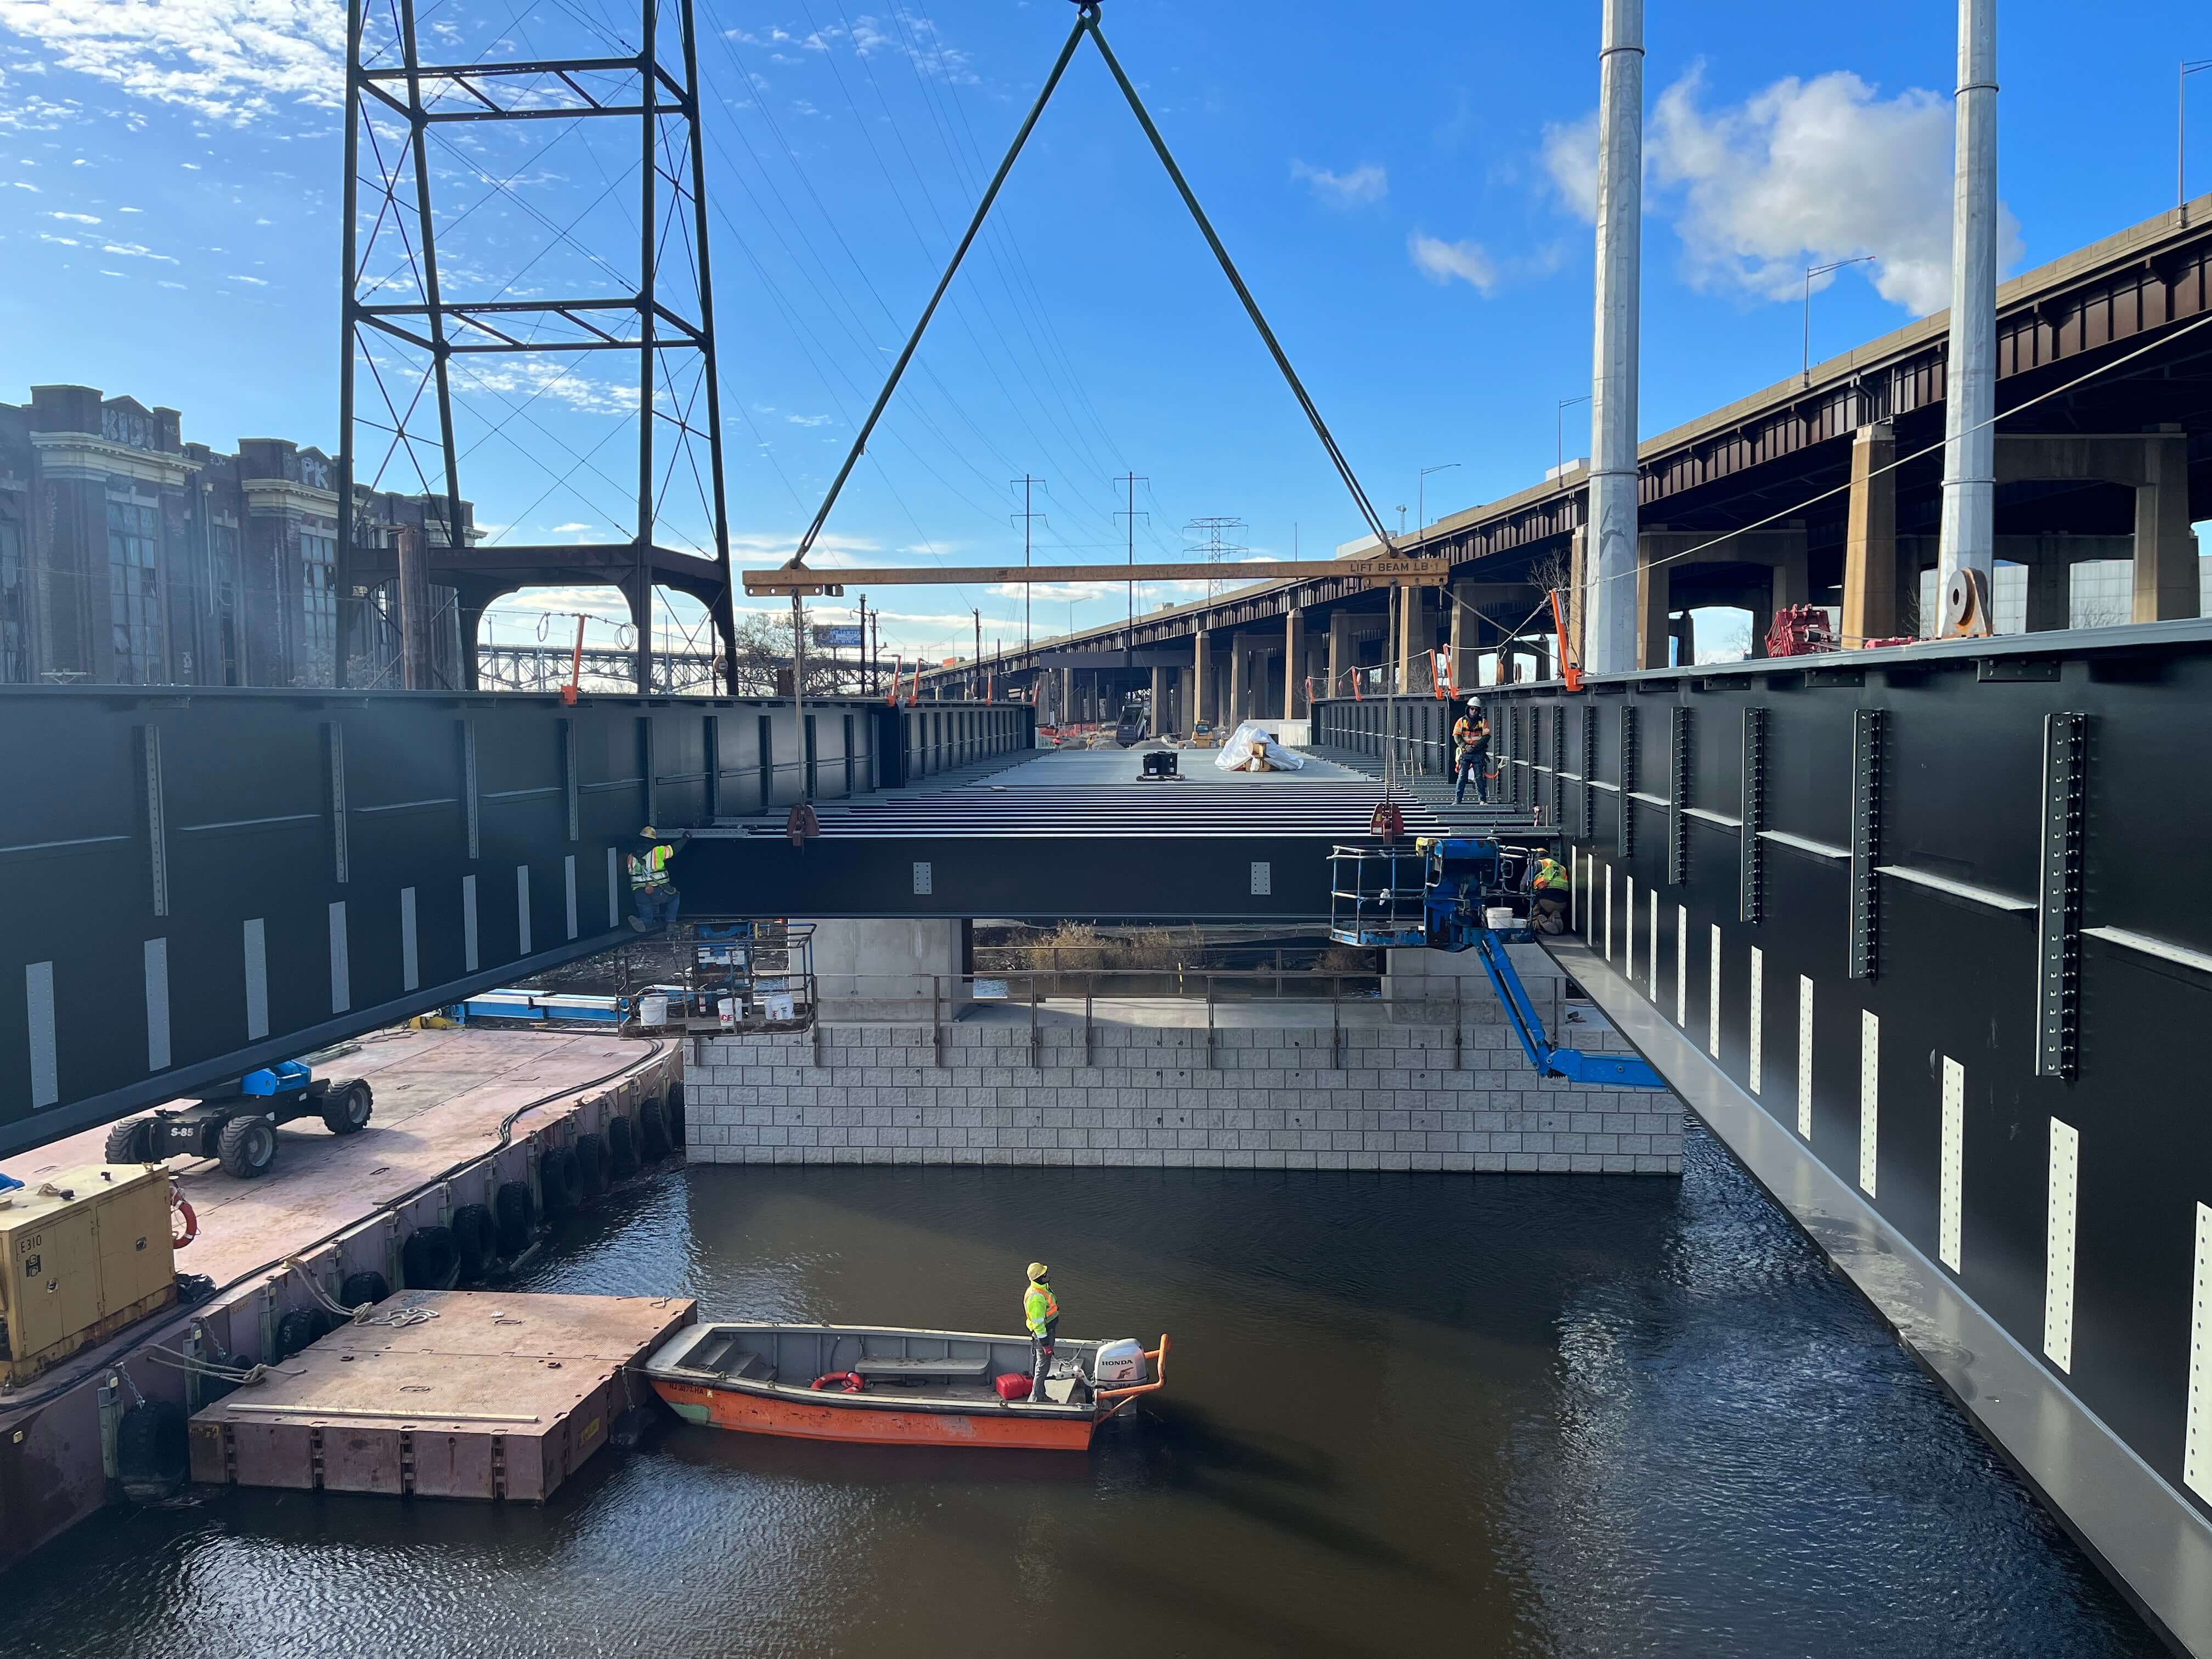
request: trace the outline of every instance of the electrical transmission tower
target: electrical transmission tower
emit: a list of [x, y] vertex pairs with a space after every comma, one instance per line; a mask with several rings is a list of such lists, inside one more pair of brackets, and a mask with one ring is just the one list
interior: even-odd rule
[[[476, 685], [476, 627], [486, 604], [523, 586], [606, 584], [623, 590], [635, 629], [637, 689], [653, 689], [654, 588], [676, 587], [703, 603], [722, 637], [725, 678], [733, 624], [692, 0], [641, 0], [628, 29], [570, 5], [532, 3], [505, 17], [444, 4], [434, 30], [418, 32], [416, 0], [349, 0], [338, 497], [334, 571], [341, 641], [366, 613], [373, 586], [396, 580], [402, 618], [428, 611], [415, 595], [434, 582], [459, 593], [467, 684]], [[492, 517], [527, 518], [549, 499], [583, 541], [556, 544], [471, 526], [462, 494], [461, 462], [485, 445], [552, 480]]]
[[[1209, 562], [1218, 564], [1249, 550], [1248, 546], [1233, 538], [1248, 527], [1245, 520], [1233, 516], [1217, 516], [1195, 519], [1182, 527], [1185, 537], [1200, 544], [1193, 550], [1203, 553]], [[1216, 595], [1218, 581], [1208, 579], [1206, 597], [1210, 600]]]

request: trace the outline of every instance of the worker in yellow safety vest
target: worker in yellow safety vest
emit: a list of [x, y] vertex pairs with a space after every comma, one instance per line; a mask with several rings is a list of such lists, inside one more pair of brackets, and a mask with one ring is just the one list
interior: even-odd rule
[[664, 843], [650, 824], [641, 831], [638, 847], [628, 856], [627, 864], [635, 913], [627, 920], [633, 931], [644, 934], [673, 924], [681, 906], [681, 893], [667, 881], [666, 868], [673, 850]]
[[1048, 1282], [1049, 1269], [1046, 1264], [1034, 1261], [1029, 1264], [1024, 1302], [1024, 1320], [1032, 1343], [1032, 1370], [1030, 1403], [1038, 1403], [1045, 1401], [1044, 1382], [1052, 1361], [1060, 1314], [1059, 1304]]
[[1571, 877], [1566, 867], [1547, 853], [1538, 855], [1530, 872], [1530, 888], [1533, 896], [1531, 921], [1537, 931], [1557, 934], [1565, 932], [1565, 915], [1571, 892]]

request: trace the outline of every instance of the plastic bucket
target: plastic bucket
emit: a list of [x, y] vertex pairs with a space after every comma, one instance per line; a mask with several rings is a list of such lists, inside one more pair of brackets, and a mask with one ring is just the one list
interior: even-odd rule
[[718, 1024], [724, 1030], [732, 1029], [737, 1022], [738, 1002], [732, 998], [721, 998], [717, 1004]]
[[1486, 909], [1486, 924], [1492, 931], [1512, 931], [1519, 923], [1513, 910], [1509, 907], [1490, 907]]
[[638, 1023], [642, 1026], [657, 1028], [667, 1024], [669, 1010], [667, 997], [664, 994], [652, 993], [641, 996], [637, 1006]]

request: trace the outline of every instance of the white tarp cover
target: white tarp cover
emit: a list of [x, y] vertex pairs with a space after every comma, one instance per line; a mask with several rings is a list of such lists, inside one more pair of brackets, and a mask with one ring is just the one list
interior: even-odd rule
[[1304, 757], [1284, 747], [1257, 722], [1247, 721], [1239, 725], [1223, 745], [1213, 763], [1223, 771], [1254, 770], [1255, 744], [1259, 745], [1269, 769], [1299, 770], [1306, 764]]

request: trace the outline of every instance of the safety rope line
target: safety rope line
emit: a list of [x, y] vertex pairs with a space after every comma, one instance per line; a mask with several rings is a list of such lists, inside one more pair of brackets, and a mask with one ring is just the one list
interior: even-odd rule
[[1162, 137], [1142, 100], [1102, 34], [1098, 0], [1079, 0], [1078, 18], [1037, 96], [981, 199], [970, 222], [814, 517], [785, 569], [804, 569], [804, 564], [970, 246], [975, 240], [1012, 167], [1086, 33], [1090, 36], [1346, 488], [1371, 532], [1388, 554], [1399, 552], [1393, 539]]

